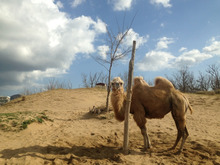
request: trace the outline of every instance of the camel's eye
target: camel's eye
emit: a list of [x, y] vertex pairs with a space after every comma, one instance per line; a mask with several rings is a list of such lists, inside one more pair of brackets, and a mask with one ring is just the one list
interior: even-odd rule
[[120, 85], [121, 87], [123, 83], [119, 83]]

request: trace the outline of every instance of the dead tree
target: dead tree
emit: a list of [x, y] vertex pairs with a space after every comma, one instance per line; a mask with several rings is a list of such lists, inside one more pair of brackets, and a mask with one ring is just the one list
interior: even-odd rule
[[214, 64], [213, 65], [209, 65], [209, 69], [208, 67], [207, 72], [209, 75], [210, 79], [211, 87], [214, 91], [220, 89], [220, 67]]
[[89, 76], [85, 74], [86, 73], [81, 74], [83, 87], [88, 88], [92, 88], [96, 86], [96, 84], [101, 82], [102, 83], [106, 84], [106, 75], [103, 74], [103, 72], [97, 72], [93, 74], [90, 72]]
[[195, 79], [193, 73], [190, 72], [187, 66], [185, 66], [183, 67], [175, 73], [173, 74], [173, 78], [166, 77], [173, 83], [173, 84], [175, 87], [176, 88], [183, 92], [192, 92], [196, 90], [196, 88], [195, 83], [196, 85]]
[[126, 48], [122, 46], [123, 41], [128, 34], [129, 36], [129, 30], [130, 30], [133, 23], [135, 17], [134, 16], [129, 26], [124, 30], [124, 19], [123, 21], [123, 25], [122, 30], [118, 25], [118, 31], [116, 34], [112, 31], [106, 27], [107, 31], [107, 38], [106, 43], [109, 49], [110, 50], [106, 52], [106, 58], [104, 58], [100, 56], [93, 57], [96, 62], [101, 65], [107, 70], [108, 74], [107, 90], [106, 105], [106, 110], [109, 111], [109, 97], [111, 88], [110, 86], [111, 78], [111, 74], [112, 68], [115, 62], [123, 58], [132, 50], [132, 46]]
[[201, 72], [199, 72], [199, 75], [196, 81], [197, 83], [197, 89], [200, 91], [208, 91], [210, 88], [210, 77], [208, 75]]

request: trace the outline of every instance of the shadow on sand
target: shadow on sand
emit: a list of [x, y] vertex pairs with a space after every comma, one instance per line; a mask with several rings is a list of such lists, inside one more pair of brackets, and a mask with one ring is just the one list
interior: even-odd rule
[[[31, 147], [27, 147], [15, 149], [6, 149], [1, 151], [0, 153], [0, 157], [5, 159], [18, 158], [25, 156], [38, 157], [44, 159], [50, 160], [51, 161], [55, 159], [57, 155], [63, 155], [63, 156], [71, 154], [71, 159], [75, 158], [76, 159], [81, 157], [85, 157], [89, 159], [93, 159], [98, 160], [107, 159], [118, 162], [118, 159], [117, 154], [119, 154], [123, 151], [117, 148], [113, 147], [104, 146], [94, 147], [74, 146], [71, 148], [66, 147], [46, 146], [29, 146]], [[46, 155], [54, 155], [54, 157], [49, 156], [49, 157]], [[64, 161], [68, 161], [70, 160], [66, 160]]]

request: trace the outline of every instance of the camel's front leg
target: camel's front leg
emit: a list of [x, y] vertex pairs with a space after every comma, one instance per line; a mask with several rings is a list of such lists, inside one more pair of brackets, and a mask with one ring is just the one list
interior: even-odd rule
[[144, 140], [144, 150], [146, 150], [150, 148], [151, 146], [149, 138], [147, 131], [147, 130], [146, 126], [145, 126], [141, 128], [141, 132], [143, 136]]
[[144, 139], [144, 150], [146, 150], [150, 148], [150, 141], [147, 133], [147, 129], [145, 125], [146, 125], [145, 111], [143, 106], [141, 106], [137, 108], [136, 106], [136, 110], [133, 117], [136, 123], [140, 129]]

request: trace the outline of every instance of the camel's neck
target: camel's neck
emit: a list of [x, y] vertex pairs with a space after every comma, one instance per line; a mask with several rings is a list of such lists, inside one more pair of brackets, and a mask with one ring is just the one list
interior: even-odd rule
[[113, 91], [111, 95], [111, 101], [115, 115], [115, 118], [120, 121], [123, 121], [124, 120], [125, 110], [125, 99], [126, 97], [123, 90], [119, 90], [121, 91]]

